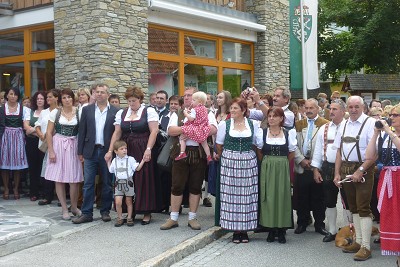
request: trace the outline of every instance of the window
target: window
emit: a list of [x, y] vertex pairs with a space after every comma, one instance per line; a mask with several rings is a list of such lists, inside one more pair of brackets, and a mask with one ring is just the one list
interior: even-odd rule
[[[225, 90], [230, 90], [234, 97], [239, 95], [242, 87], [247, 83], [250, 87], [253, 83], [254, 70], [253, 57], [253, 51], [254, 47], [253, 43], [230, 39], [218, 36], [197, 33], [154, 25], [149, 25], [149, 52], [148, 56], [149, 62], [149, 91], [153, 92], [161, 89], [165, 90], [169, 93], [183, 95], [184, 88], [188, 86], [193, 86], [202, 91], [216, 95], [218, 91]], [[161, 35], [167, 38], [165, 42], [160, 39]]]
[[5, 34], [0, 34], [0, 56], [1, 58], [11, 56], [23, 55], [24, 53], [24, 35], [22, 31], [21, 32], [17, 32]]
[[55, 60], [54, 43], [54, 30], [52, 25], [42, 25], [40, 26], [29, 27], [15, 31], [0, 32], [0, 91], [4, 91], [10, 87], [18, 88], [21, 92], [21, 96], [30, 96], [39, 90], [48, 90], [54, 88], [55, 84], [55, 68], [54, 64]]

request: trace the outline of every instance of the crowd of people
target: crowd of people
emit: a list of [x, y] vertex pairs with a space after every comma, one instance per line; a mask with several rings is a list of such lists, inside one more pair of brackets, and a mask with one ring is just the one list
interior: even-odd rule
[[[0, 166], [3, 185], [3, 200], [9, 200], [12, 186], [14, 200], [20, 199], [20, 183], [24, 170], [28, 168], [30, 199], [41, 205], [51, 204], [55, 191], [62, 210], [61, 218], [77, 224], [93, 221], [93, 209], [95, 200], [100, 209], [101, 219], [105, 222], [111, 221], [110, 212], [114, 203], [117, 213], [114, 226], [133, 226], [135, 215], [142, 214], [142, 226], [151, 223], [153, 212], [171, 211], [169, 218], [160, 226], [160, 230], [169, 230], [178, 226], [178, 219], [183, 205], [189, 208], [187, 225], [194, 230], [202, 229], [196, 213], [202, 197], [204, 207], [211, 207], [210, 192], [215, 196], [215, 224], [233, 232], [232, 243], [249, 243], [248, 231], [268, 232], [267, 242], [286, 243], [286, 229], [295, 229], [294, 234], [302, 234], [313, 221], [315, 231], [323, 236], [322, 242], [334, 241], [338, 232], [336, 207], [338, 196], [341, 200], [346, 224], [351, 225], [355, 233], [355, 240], [343, 249], [343, 253], [354, 253], [354, 260], [363, 261], [371, 257], [371, 231], [374, 220], [380, 224], [381, 234], [375, 242], [380, 242], [383, 255], [400, 256], [400, 168], [400, 106], [374, 100], [367, 105], [360, 96], [350, 96], [345, 103], [336, 91], [329, 97], [321, 92], [317, 98], [291, 100], [291, 91], [285, 87], [276, 87], [271, 94], [260, 95], [256, 88], [247, 88], [236, 99], [227, 91], [221, 91], [215, 96], [205, 94], [192, 87], [185, 88], [183, 97], [169, 95], [163, 90], [149, 96], [150, 104], [144, 105], [144, 92], [138, 87], [128, 87], [124, 95], [129, 107], [121, 109], [118, 95], [111, 95], [107, 84], [97, 84], [90, 89], [80, 89], [75, 93], [69, 89], [35, 93], [29, 100], [29, 104], [21, 101], [19, 91], [11, 88], [4, 93], [5, 102], [0, 109]], [[170, 169], [157, 168], [157, 159], [168, 137], [172, 142], [169, 158], [173, 161]], [[296, 228], [294, 224], [293, 210], [297, 213]], [[70, 208], [67, 203], [67, 195], [70, 200]]]

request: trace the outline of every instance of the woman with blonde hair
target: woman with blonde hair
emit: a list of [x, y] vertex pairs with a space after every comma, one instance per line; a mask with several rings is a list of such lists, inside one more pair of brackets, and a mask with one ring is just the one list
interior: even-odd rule
[[77, 92], [78, 106], [79, 112], [79, 116], [81, 116], [82, 110], [83, 107], [88, 105], [91, 98], [91, 94], [89, 89], [85, 88], [79, 88]]

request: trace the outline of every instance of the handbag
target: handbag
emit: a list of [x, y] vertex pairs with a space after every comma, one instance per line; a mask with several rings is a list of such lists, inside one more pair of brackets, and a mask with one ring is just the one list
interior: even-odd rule
[[171, 157], [171, 153], [178, 142], [178, 137], [169, 137], [163, 147], [162, 147], [157, 159], [157, 164], [162, 171], [165, 171], [171, 173], [172, 171], [172, 166], [173, 158]]
[[45, 139], [38, 147], [39, 150], [45, 153], [47, 152], [48, 148], [47, 139]]

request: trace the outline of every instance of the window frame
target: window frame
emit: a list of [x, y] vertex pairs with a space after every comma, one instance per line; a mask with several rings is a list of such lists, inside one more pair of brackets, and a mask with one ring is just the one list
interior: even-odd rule
[[[217, 67], [218, 74], [217, 79], [218, 87], [218, 92], [224, 90], [223, 85], [223, 69], [225, 68], [247, 70], [251, 72], [251, 84], [254, 84], [254, 43], [246, 41], [225, 37], [206, 34], [195, 32], [153, 24], [149, 24], [148, 27], [163, 30], [177, 32], [178, 34], [178, 55], [168, 54], [148, 51], [148, 59], [153, 60], [175, 62], [179, 64], [178, 75], [178, 89], [179, 95], [183, 95], [184, 91], [184, 68], [185, 64], [193, 64], [213, 67]], [[216, 58], [210, 58], [198, 57], [190, 55], [185, 55], [184, 46], [184, 40], [186, 36], [208, 40], [212, 40], [216, 42]], [[250, 45], [251, 49], [251, 63], [249, 64], [223, 61], [222, 48], [223, 41], [227, 41], [240, 43]]]
[[54, 59], [55, 61], [55, 49], [48, 50], [36, 51], [32, 52], [32, 32], [43, 30], [47, 30], [52, 29], [54, 32], [54, 28], [53, 24], [43, 24], [16, 29], [1, 31], [0, 30], [0, 34], [7, 34], [17, 32], [23, 32], [24, 38], [24, 54], [22, 55], [6, 57], [0, 58], [0, 65], [15, 63], [23, 62], [24, 70], [24, 78], [25, 96], [31, 96], [31, 62], [34, 61]]

